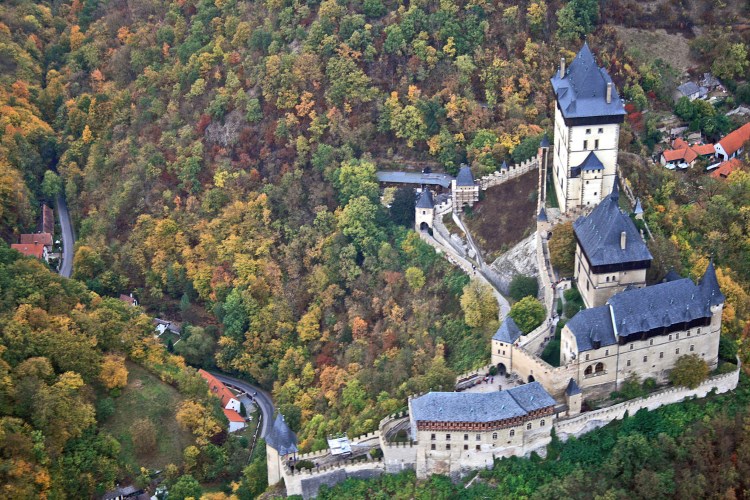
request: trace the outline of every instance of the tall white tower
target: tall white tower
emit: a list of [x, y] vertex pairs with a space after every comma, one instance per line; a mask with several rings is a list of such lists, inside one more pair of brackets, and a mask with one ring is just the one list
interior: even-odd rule
[[556, 99], [554, 139], [553, 178], [560, 209], [564, 212], [576, 207], [597, 205], [612, 189], [616, 172], [620, 125], [624, 120], [625, 110], [613, 82], [605, 69], [598, 66], [588, 45], [585, 43], [567, 70], [563, 57], [559, 70], [551, 80]]

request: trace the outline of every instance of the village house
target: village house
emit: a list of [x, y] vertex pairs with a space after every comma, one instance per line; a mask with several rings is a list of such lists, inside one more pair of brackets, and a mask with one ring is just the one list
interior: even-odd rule
[[[691, 101], [700, 98], [702, 93], [699, 85], [692, 81], [688, 81], [678, 86], [675, 92], [674, 96], [674, 100], [676, 101], [683, 97], [687, 97]], [[703, 94], [707, 93], [707, 89], [705, 93]]]
[[241, 429], [245, 427], [245, 420], [240, 414], [242, 405], [239, 400], [226, 385], [211, 374], [202, 369], [198, 371], [200, 376], [206, 380], [208, 384], [210, 393], [219, 398], [225, 415], [229, 421], [229, 432], [233, 432]]
[[47, 261], [49, 257], [48, 247], [41, 243], [32, 243], [28, 244], [18, 243], [16, 244], [11, 244], [11, 248], [17, 251], [26, 256], [34, 257], [38, 259]]
[[742, 161], [737, 158], [733, 158], [723, 162], [718, 165], [715, 170], [712, 171], [710, 175], [716, 179], [724, 179], [728, 177], [734, 171], [742, 168], [743, 164]]
[[693, 166], [697, 160], [710, 158], [715, 155], [715, 149], [713, 144], [703, 144], [689, 145], [686, 141], [681, 138], [676, 138], [672, 144], [672, 149], [666, 150], [662, 152], [660, 159], [662, 165], [671, 170], [676, 168], [683, 169]]
[[750, 139], [750, 122], [731, 132], [714, 145], [717, 158], [723, 159], [725, 161], [735, 157], [742, 153], [744, 150], [745, 143]]

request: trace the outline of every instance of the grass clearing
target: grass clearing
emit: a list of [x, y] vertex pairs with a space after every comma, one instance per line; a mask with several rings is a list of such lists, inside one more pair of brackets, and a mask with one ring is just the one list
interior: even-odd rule
[[621, 26], [612, 26], [617, 32], [619, 38], [636, 60], [644, 62], [651, 62], [660, 58], [681, 74], [696, 64], [690, 56], [689, 41], [685, 36], [679, 33], [671, 34], [663, 29], [651, 29], [629, 28]]
[[[121, 444], [120, 463], [131, 472], [137, 471], [141, 466], [153, 469], [162, 469], [171, 462], [178, 465], [182, 462], [182, 453], [184, 448], [193, 443], [193, 438], [190, 432], [182, 430], [175, 419], [176, 410], [184, 399], [175, 388], [163, 382], [156, 376], [137, 364], [128, 362], [128, 384], [119, 397], [114, 399], [116, 409], [114, 413], [102, 426], [105, 431], [113, 435]], [[137, 456], [130, 431], [131, 424], [138, 418], [149, 418], [157, 428], [157, 448], [153, 453], [143, 456]]]

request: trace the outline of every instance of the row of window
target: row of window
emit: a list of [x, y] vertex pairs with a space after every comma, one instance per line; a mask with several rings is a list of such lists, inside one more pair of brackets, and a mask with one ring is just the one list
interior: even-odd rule
[[[599, 149], [599, 139], [595, 139], [594, 142], [594, 149]], [[584, 140], [583, 143], [583, 148], [584, 150], [588, 150], [588, 140]]]
[[[531, 430], [533, 426], [531, 421], [526, 424], [526, 430]], [[539, 424], [540, 428], [545, 426], [545, 419], [541, 419]], [[481, 441], [481, 434], [475, 434], [475, 441]], [[450, 442], [451, 438], [451, 434], [445, 434], [445, 440]], [[498, 433], [494, 432], [492, 435], [492, 439], [494, 440], [498, 439]], [[509, 436], [512, 437], [515, 435], [515, 430], [511, 429], [509, 432]], [[436, 434], [432, 432], [431, 436], [431, 440], [436, 440], [437, 438]], [[464, 441], [469, 441], [469, 434], [464, 434]]]
[[[664, 357], [664, 352], [660, 352], [659, 355], [659, 359], [663, 359]], [[694, 345], [690, 345], [689, 351], [694, 353]], [[680, 354], [680, 350], [681, 349], [677, 348], [675, 350], [675, 354], [678, 355]], [[648, 360], [648, 356], [643, 356], [643, 362], [647, 362]], [[627, 360], [627, 366], [631, 366], [631, 360]]]
[[[445, 447], [446, 450], [451, 450], [451, 444], [446, 444]], [[481, 450], [481, 446], [480, 445], [476, 445], [475, 447], [476, 451], [480, 451]], [[431, 450], [436, 450], [436, 444], [432, 443], [434, 444], [431, 444]], [[463, 449], [467, 450], [469, 449], [469, 445], [464, 445]]]
[[[589, 134], [591, 134], [591, 130], [593, 129], [586, 129], [585, 133], [588, 135]], [[602, 128], [598, 128], [598, 132], [599, 134], [603, 133], [604, 129]]]

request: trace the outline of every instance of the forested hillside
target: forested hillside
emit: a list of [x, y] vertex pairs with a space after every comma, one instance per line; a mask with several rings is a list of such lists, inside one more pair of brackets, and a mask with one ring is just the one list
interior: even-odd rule
[[[691, 35], [693, 72], [712, 69], [740, 98], [748, 68], [745, 7], [736, 2], [637, 2], [596, 0], [496, 2], [482, 0], [398, 1], [78, 0], [0, 2], [0, 235], [7, 241], [34, 226], [39, 203], [63, 190], [75, 219], [78, 238], [72, 281], [43, 278], [73, 291], [55, 295], [42, 286], [4, 305], [2, 322], [77, 322], [101, 309], [114, 308], [119, 322], [137, 322], [138, 328], [125, 328], [130, 343], [146, 335], [146, 320], [105, 297], [134, 292], [147, 311], [183, 322], [184, 338], [174, 349], [191, 364], [237, 373], [272, 390], [276, 404], [299, 434], [301, 449], [323, 448], [327, 434], [342, 431], [354, 435], [374, 430], [380, 418], [403, 407], [407, 394], [452, 386], [456, 373], [485, 364], [495, 319], [467, 327], [459, 303], [468, 278], [448, 265], [408, 227], [411, 199], [401, 191], [387, 208], [380, 198], [375, 169], [432, 167], [454, 173], [461, 162], [470, 163], [476, 176], [533, 155], [543, 132], [551, 134], [552, 98], [549, 80], [562, 57], [571, 58], [586, 38], [628, 102], [628, 118], [621, 131], [620, 148], [647, 156], [659, 135], [646, 110], [669, 109], [678, 74], [669, 64], [625, 47], [613, 25], [687, 30], [700, 24], [699, 36]], [[687, 272], [704, 269], [706, 256], [714, 254], [729, 301], [727, 331], [742, 341], [748, 336], [750, 268], [746, 176], [710, 192], [724, 197], [689, 208], [697, 182], [665, 171], [666, 179], [630, 169], [657, 239], [653, 249], [663, 271], [674, 265]], [[98, 376], [95, 369], [110, 352], [145, 360], [133, 347], [110, 344], [96, 332], [85, 342], [92, 361], [81, 366], [39, 361], [34, 376], [50, 391], [78, 372], [74, 396]], [[51, 459], [29, 458], [29, 462], [52, 471], [65, 441], [86, 438], [80, 429], [59, 439], [47, 437], [43, 423], [5, 409], [25, 440], [18, 450], [31, 457], [43, 439]], [[53, 353], [13, 341], [5, 328], [7, 387], [19, 384], [28, 360]], [[713, 114], [695, 124], [715, 134], [730, 125]], [[717, 225], [716, 234], [703, 235], [707, 224]], [[208, 461], [211, 453], [203, 446], [201, 460]]]

